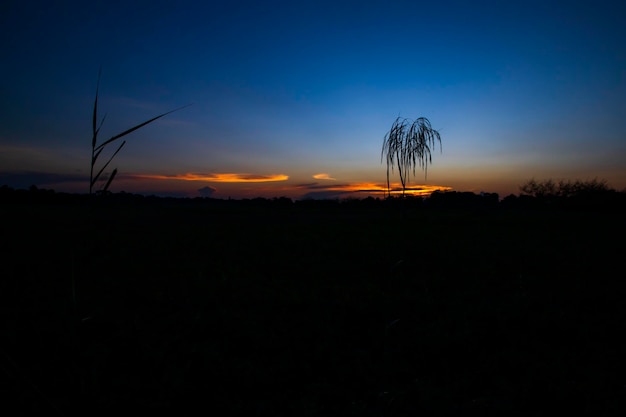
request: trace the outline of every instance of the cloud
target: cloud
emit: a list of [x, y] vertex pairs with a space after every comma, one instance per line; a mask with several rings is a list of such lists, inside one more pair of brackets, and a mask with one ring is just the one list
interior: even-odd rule
[[214, 194], [217, 190], [216, 188], [208, 186], [206, 186], [197, 190], [202, 197], [209, 197]]
[[329, 180], [337, 180], [334, 178], [330, 177], [330, 175], [326, 173], [317, 173], [319, 174], [314, 174], [313, 177], [314, 179]]
[[261, 175], [245, 173], [185, 173], [187, 174], [163, 175], [138, 175], [137, 178], [151, 179], [174, 180], [194, 181], [217, 182], [242, 183], [254, 183], [267, 182], [284, 181], [290, 178], [287, 175], [281, 174]]

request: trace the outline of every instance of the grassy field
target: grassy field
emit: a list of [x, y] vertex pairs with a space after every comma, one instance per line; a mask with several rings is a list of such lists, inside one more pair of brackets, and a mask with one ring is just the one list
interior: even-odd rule
[[572, 411], [595, 415], [620, 415], [626, 408], [625, 343], [620, 339], [626, 329], [624, 267], [626, 221], [620, 210], [575, 210], [502, 208], [454, 209], [403, 206], [369, 202], [214, 201], [143, 200], [61, 201], [50, 203], [3, 203], [1, 295], [2, 315], [1, 372], [3, 396], [23, 411], [54, 415], [96, 415], [122, 411], [147, 412], [201, 410], [202, 414], [264, 416], [382, 416], [470, 414], [536, 416]]

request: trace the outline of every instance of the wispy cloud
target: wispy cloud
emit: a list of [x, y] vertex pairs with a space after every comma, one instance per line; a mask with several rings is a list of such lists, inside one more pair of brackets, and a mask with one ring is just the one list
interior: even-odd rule
[[136, 175], [137, 178], [164, 180], [202, 181], [209, 182], [249, 183], [272, 182], [289, 180], [288, 175], [280, 174], [263, 175], [244, 173], [185, 173], [187, 174], [163, 175]]
[[329, 174], [325, 173], [317, 173], [319, 174], [314, 174], [313, 177], [314, 179], [325, 180], [336, 180], [336, 179], [331, 177]]

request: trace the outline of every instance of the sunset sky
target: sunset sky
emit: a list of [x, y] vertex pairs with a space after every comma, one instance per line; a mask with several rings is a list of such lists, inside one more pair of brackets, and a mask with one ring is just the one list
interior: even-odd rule
[[383, 139], [396, 117], [426, 117], [441, 134], [443, 151], [434, 151], [427, 178], [418, 170], [410, 185], [426, 191], [438, 188], [476, 192], [519, 193], [519, 185], [530, 179], [606, 179], [611, 188], [626, 190], [626, 3], [615, 1], [341, 1], [159, 1], [8, 1], [0, 4], [0, 183], [18, 188], [37, 187], [72, 192], [88, 192], [92, 115], [98, 72], [102, 68], [99, 102], [100, 117], [107, 114], [101, 133], [101, 141], [167, 110], [191, 104], [133, 133], [110, 166], [119, 170], [110, 190], [174, 196], [251, 197], [357, 197], [379, 193], [386, 186], [386, 168], [380, 157]]

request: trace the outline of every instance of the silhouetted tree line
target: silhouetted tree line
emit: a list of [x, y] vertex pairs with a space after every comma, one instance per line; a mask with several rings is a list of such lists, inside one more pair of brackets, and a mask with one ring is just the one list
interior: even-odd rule
[[619, 192], [609, 187], [606, 181], [596, 179], [585, 181], [577, 180], [573, 181], [567, 180], [555, 181], [551, 179], [540, 181], [532, 179], [520, 186], [520, 197], [510, 196], [504, 199], [502, 203], [506, 206], [511, 205], [522, 207], [531, 207], [573, 209], [623, 209], [626, 205], [626, 190]]
[[402, 209], [458, 209], [481, 210], [512, 209], [572, 209], [595, 210], [621, 210], [626, 208], [626, 191], [617, 191], [608, 187], [605, 181], [541, 181], [531, 180], [521, 186], [519, 195], [512, 194], [501, 199], [497, 193], [482, 193], [447, 191], [435, 191], [428, 197], [415, 197], [411, 196], [380, 198], [315, 199], [293, 200], [287, 197], [240, 199], [219, 199], [207, 197], [184, 198], [149, 196], [124, 192], [95, 195], [55, 192], [49, 189], [40, 189], [33, 185], [28, 189], [15, 189], [5, 185], [0, 188], [0, 203], [5, 204], [17, 203], [40, 204], [75, 204], [188, 205], [227, 209], [255, 208], [268, 210], [298, 208], [314, 210], [365, 209], [395, 208]]

